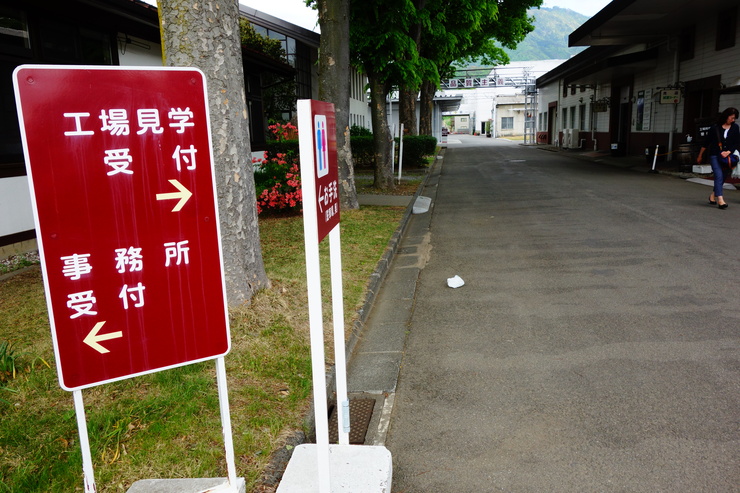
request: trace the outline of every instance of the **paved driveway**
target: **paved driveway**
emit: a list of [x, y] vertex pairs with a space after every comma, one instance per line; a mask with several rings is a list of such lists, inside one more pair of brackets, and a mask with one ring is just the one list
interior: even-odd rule
[[[740, 492], [740, 330], [740, 191], [726, 193], [730, 208], [723, 211], [705, 204], [711, 188], [666, 176], [641, 173], [492, 139], [470, 137], [448, 147], [431, 214], [429, 259], [420, 274], [387, 442], [394, 459], [394, 493], [635, 491], [640, 492]], [[458, 274], [466, 283], [460, 289], [447, 288], [446, 279]]]

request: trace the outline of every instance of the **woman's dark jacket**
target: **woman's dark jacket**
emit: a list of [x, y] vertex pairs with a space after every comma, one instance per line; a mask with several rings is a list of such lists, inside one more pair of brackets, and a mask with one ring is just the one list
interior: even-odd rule
[[[726, 139], [724, 136], [724, 130], [721, 125], [715, 124], [709, 129], [703, 145], [708, 151], [710, 155], [719, 155], [722, 151], [727, 150], [734, 154], [735, 150], [740, 149], [740, 128], [737, 124], [733, 123], [728, 131]], [[722, 145], [721, 149], [718, 143]]]

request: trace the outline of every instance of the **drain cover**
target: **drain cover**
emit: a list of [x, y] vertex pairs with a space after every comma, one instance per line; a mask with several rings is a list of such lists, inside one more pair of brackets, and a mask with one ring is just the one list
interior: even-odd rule
[[[350, 399], [350, 429], [349, 438], [350, 444], [364, 444], [367, 431], [373, 412], [375, 404], [375, 399]], [[332, 411], [329, 420], [329, 442], [333, 444], [338, 443], [337, 416], [337, 407], [335, 406]]]

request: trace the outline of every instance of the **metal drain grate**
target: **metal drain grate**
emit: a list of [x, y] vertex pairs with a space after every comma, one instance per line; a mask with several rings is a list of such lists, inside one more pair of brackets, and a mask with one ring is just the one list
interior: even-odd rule
[[[364, 444], [370, 421], [372, 417], [375, 404], [375, 399], [350, 399], [350, 429], [349, 438], [350, 444]], [[333, 444], [338, 443], [337, 419], [337, 407], [334, 406], [329, 419], [329, 442]]]

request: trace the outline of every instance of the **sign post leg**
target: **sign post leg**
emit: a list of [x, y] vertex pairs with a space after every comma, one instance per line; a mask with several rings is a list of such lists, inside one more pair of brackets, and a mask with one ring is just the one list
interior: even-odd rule
[[347, 394], [346, 361], [344, 323], [341, 252], [340, 226], [336, 226], [329, 234], [330, 246], [331, 292], [332, 296], [335, 361], [335, 366], [337, 401], [337, 419], [339, 445], [349, 445], [350, 420], [349, 405]]
[[321, 292], [318, 243], [308, 240], [306, 246], [308, 293], [313, 385], [318, 471], [319, 493], [327, 493], [331, 492], [330, 479], [329, 450], [328, 415], [325, 368], [325, 362]]
[[225, 364], [224, 358], [220, 357], [216, 359], [216, 369], [219, 400], [225, 450], [227, 467], [228, 479], [231, 487], [236, 491], [237, 485], [237, 479], [235, 465], [235, 458], [233, 444], [233, 440], [229, 406]]
[[83, 466], [84, 486], [85, 493], [96, 493], [96, 488], [91, 455], [83, 400], [81, 390], [74, 390], [73, 395], [74, 405], [76, 414]]
[[399, 186], [402, 178], [402, 171], [403, 149], [404, 124], [402, 122], [400, 126], [399, 139], [399, 158], [398, 181]]
[[395, 141], [395, 134], [396, 128], [394, 124], [391, 129], [392, 140], [391, 153], [392, 174], [395, 173], [395, 148], [396, 150]]

